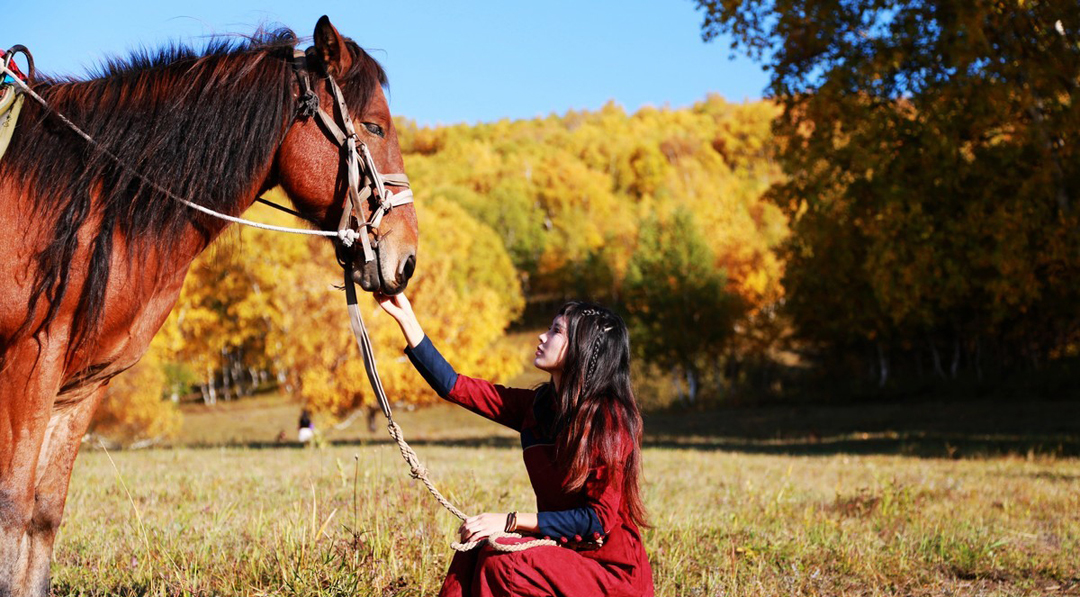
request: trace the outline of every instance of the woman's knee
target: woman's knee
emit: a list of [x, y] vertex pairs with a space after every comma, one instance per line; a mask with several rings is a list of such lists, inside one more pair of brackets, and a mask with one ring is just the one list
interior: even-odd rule
[[490, 595], [496, 596], [513, 594], [513, 587], [515, 570], [523, 566], [524, 552], [500, 552], [485, 546], [479, 556], [476, 568], [476, 575], [474, 582], [484, 587]]

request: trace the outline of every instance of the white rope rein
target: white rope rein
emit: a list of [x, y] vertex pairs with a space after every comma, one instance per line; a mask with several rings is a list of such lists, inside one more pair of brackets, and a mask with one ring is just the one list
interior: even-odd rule
[[52, 113], [73, 131], [93, 147], [103, 153], [116, 163], [149, 186], [174, 200], [200, 212], [229, 222], [261, 229], [280, 232], [313, 236], [336, 237], [347, 247], [352, 245], [360, 236], [358, 231], [347, 228], [335, 231], [314, 230], [273, 225], [253, 221], [219, 212], [179, 196], [148, 178], [128, 165], [117, 156], [104, 147], [65, 116], [51, 108], [45, 99], [35, 92], [12, 71], [8, 67], [6, 63], [0, 66], [5, 74], [28, 95], [44, 107], [47, 111]]

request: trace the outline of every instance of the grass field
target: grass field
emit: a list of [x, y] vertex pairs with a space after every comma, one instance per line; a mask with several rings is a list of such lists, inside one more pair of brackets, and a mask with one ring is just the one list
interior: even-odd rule
[[[994, 415], [1016, 425], [1003, 432], [987, 433], [976, 414], [957, 422], [949, 410], [862, 408], [858, 425], [849, 409], [781, 409], [650, 416], [645, 450], [646, 500], [655, 526], [645, 534], [659, 595], [1080, 595], [1080, 460], [1076, 459], [1075, 407], [1051, 403], [1032, 415], [1029, 405]], [[297, 407], [277, 397], [187, 411], [184, 441], [205, 446], [108, 453], [87, 445], [78, 458], [53, 565], [55, 595], [430, 595], [436, 592], [449, 558], [454, 520], [414, 480], [381, 429], [373, 436], [358, 422], [321, 449], [272, 444], [277, 431], [294, 427]], [[397, 415], [443, 491], [468, 512], [529, 509], [532, 497], [513, 435], [460, 409], [438, 407]], [[239, 447], [211, 447], [224, 441], [247, 443]]]

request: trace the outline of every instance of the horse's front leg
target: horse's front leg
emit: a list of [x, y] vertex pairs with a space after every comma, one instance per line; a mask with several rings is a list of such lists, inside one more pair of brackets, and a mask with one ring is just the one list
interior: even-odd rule
[[82, 440], [107, 387], [106, 382], [102, 384], [58, 397], [49, 422], [38, 465], [35, 502], [31, 524], [32, 531], [28, 566], [30, 586], [39, 592], [29, 594], [46, 596], [49, 592], [50, 567], [55, 536], [63, 514], [71, 472]]
[[4, 365], [0, 370], [0, 597], [21, 597], [25, 595], [44, 595], [48, 588], [47, 580], [43, 585], [32, 563], [36, 533], [33, 523], [36, 506], [35, 492], [42, 448], [50, 421], [51, 410], [59, 386], [60, 370], [59, 359], [50, 349], [48, 342], [43, 342], [40, 352], [35, 341], [24, 341], [8, 348], [4, 355]]

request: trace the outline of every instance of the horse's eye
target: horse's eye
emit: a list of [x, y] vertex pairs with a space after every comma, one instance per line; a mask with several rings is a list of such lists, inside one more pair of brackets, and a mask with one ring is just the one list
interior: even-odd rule
[[377, 124], [373, 123], [364, 123], [364, 127], [371, 133], [380, 137], [381, 138], [385, 137], [385, 133], [382, 127]]

